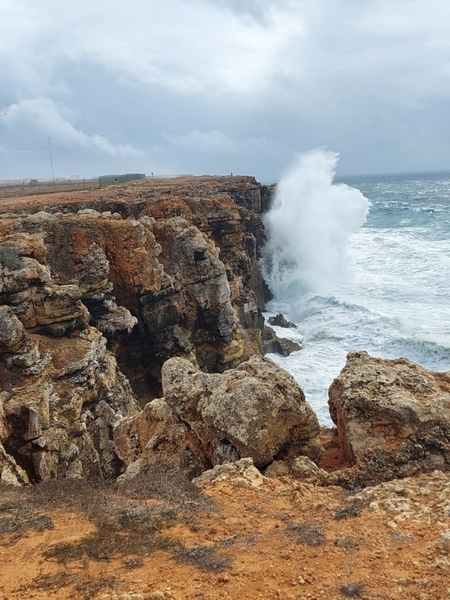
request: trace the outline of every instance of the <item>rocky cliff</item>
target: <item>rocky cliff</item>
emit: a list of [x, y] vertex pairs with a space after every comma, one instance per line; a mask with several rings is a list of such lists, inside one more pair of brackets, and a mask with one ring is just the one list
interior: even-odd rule
[[[143, 181], [102, 189], [55, 193], [0, 200], [0, 481], [17, 484], [59, 478], [118, 478], [122, 483], [152, 469], [180, 470], [191, 477], [222, 463], [248, 458], [269, 477], [289, 476], [309, 482], [354, 488], [437, 469], [450, 471], [450, 374], [436, 374], [402, 359], [390, 361], [370, 358], [365, 352], [350, 354], [346, 366], [329, 389], [330, 412], [338, 430], [321, 441], [317, 418], [294, 379], [262, 355], [263, 305], [268, 295], [257, 262], [265, 237], [262, 215], [268, 206], [271, 190], [249, 177], [197, 178]], [[273, 336], [266, 328], [265, 343], [273, 345]]]
[[56, 193], [0, 201], [0, 348], [1, 392], [0, 435], [3, 479], [22, 481], [68, 476], [117, 475], [122, 465], [115, 452], [112, 432], [118, 420], [135, 415], [149, 400], [161, 396], [161, 367], [167, 359], [179, 355], [206, 372], [220, 372], [237, 366], [259, 350], [259, 333], [263, 327], [261, 312], [266, 291], [258, 266], [258, 253], [265, 236], [261, 213], [267, 207], [270, 190], [249, 177], [205, 178], [150, 180], [99, 190]]

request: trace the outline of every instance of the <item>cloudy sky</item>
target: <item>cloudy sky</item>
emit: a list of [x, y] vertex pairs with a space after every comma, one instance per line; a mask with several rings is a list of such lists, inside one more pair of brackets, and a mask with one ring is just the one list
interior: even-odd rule
[[127, 0], [78, 0], [72, 3], [50, 0], [0, 0], [0, 115], [0, 153], [0, 179], [51, 176], [47, 138], [52, 144], [55, 176], [93, 176], [104, 173], [133, 171], [160, 174], [252, 174], [262, 182], [276, 181], [296, 152], [321, 147], [340, 153], [338, 174], [450, 169], [450, 2], [443, 0]]

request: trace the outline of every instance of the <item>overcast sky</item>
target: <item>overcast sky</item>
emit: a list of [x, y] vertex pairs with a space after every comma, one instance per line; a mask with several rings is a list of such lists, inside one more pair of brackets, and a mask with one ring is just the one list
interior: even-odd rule
[[340, 153], [338, 174], [450, 169], [450, 2], [446, 0], [127, 0], [79, 0], [67, 3], [55, 0], [0, 0], [0, 111], [8, 113], [0, 118], [0, 179], [51, 176], [48, 142], [51, 138], [55, 176], [94, 176], [105, 173], [139, 172], [161, 174], [250, 174], [265, 182], [276, 181], [296, 152], [321, 147]]

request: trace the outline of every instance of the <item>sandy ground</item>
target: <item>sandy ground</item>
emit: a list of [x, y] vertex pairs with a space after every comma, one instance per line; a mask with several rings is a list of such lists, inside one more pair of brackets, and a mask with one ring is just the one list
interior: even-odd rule
[[[226, 482], [206, 491], [209, 502], [196, 497], [190, 500], [126, 500], [126, 511], [115, 496], [100, 495], [88, 501], [105, 506], [105, 514], [95, 517], [86, 509], [64, 508], [64, 499], [52, 510], [48, 495], [42, 503], [23, 499], [8, 488], [1, 488], [0, 537], [0, 599], [47, 598], [164, 599], [280, 598], [289, 599], [353, 598], [382, 599], [437, 599], [450, 597], [449, 557], [443, 533], [450, 529], [448, 513], [450, 476], [438, 474], [371, 488], [355, 496], [338, 488], [322, 488], [285, 479], [269, 479], [258, 489], [237, 488]], [[98, 521], [107, 518], [114, 523], [136, 514], [137, 531], [140, 531], [139, 514], [171, 515], [159, 525], [157, 534], [167, 536], [173, 547], [167, 550], [145, 551], [147, 532], [131, 554], [118, 529], [109, 549], [93, 559], [88, 552], [72, 558], [54, 550], [61, 541], [70, 548], [96, 531]], [[53, 528], [47, 528], [44, 519], [39, 531], [25, 528], [5, 532], [5, 518], [15, 518], [17, 524], [25, 521], [20, 512], [39, 522], [43, 515], [50, 518]]]

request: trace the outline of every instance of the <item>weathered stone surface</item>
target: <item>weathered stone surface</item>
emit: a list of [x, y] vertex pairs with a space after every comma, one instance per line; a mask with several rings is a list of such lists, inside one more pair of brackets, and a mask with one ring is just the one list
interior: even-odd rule
[[[270, 194], [251, 178], [200, 178], [190, 180], [146, 182], [117, 190], [117, 196], [105, 197], [103, 191], [22, 198], [0, 203], [0, 363], [0, 434], [6, 453], [33, 481], [53, 477], [116, 476], [132, 458], [120, 459], [116, 452], [111, 432], [122, 419], [138, 412], [131, 390], [108, 349], [113, 350], [122, 369], [129, 376], [142, 404], [160, 394], [160, 367], [170, 356], [183, 356], [207, 371], [222, 371], [240, 364], [255, 351], [244, 328], [262, 328], [261, 310], [266, 291], [257, 265], [258, 251], [265, 237], [261, 217], [262, 195], [266, 206]], [[164, 460], [171, 462], [169, 448], [180, 450], [184, 442], [193, 451], [201, 442], [190, 427], [173, 416], [171, 437]], [[215, 461], [234, 460], [240, 456], [230, 443], [219, 440], [212, 454]], [[201, 469], [210, 465], [209, 453], [198, 453]], [[161, 434], [151, 453], [165, 445]], [[188, 426], [190, 446], [180, 432]], [[197, 462], [178, 456], [178, 463]], [[142, 458], [151, 439], [140, 448]], [[155, 423], [165, 420], [154, 414]]]
[[271, 461], [280, 453], [305, 454], [315, 460], [321, 456], [321, 445], [318, 437], [319, 429], [317, 418], [305, 400], [303, 393], [293, 378], [268, 359], [253, 356], [246, 362], [222, 374], [206, 374], [199, 371], [184, 359], [174, 358], [164, 363], [162, 371], [162, 381], [165, 400], [182, 421], [188, 423], [200, 441], [207, 455], [213, 464], [218, 464], [224, 445], [232, 445], [238, 457], [251, 457], [257, 466], [263, 466]]
[[207, 467], [208, 462], [198, 440], [187, 425], [178, 419], [171, 409], [163, 399], [155, 399], [147, 404], [137, 416], [125, 418], [116, 425], [114, 432], [115, 451], [127, 466], [125, 473], [119, 477], [119, 482], [123, 483], [139, 474], [145, 473], [151, 475], [152, 471], [168, 471], [175, 470], [183, 473], [190, 478], [202, 472]]
[[[405, 359], [389, 360], [372, 358], [365, 351], [348, 354], [346, 365], [329, 389], [330, 414], [337, 426], [340, 443], [347, 457], [355, 466], [349, 473], [358, 484], [382, 481], [437, 469], [448, 470], [450, 466], [450, 373], [434, 373]], [[332, 476], [338, 481], [340, 476], [336, 473]]]
[[301, 347], [298, 343], [286, 338], [280, 338], [272, 328], [265, 326], [263, 331], [262, 342], [262, 349], [265, 354], [276, 353], [285, 356], [289, 356], [293, 352], [301, 350]]
[[[9, 391], [0, 394], [0, 438], [6, 454], [25, 472], [29, 480], [34, 481], [65, 477], [115, 477], [120, 471], [122, 463], [116, 454], [112, 437], [112, 428], [123, 416], [138, 413], [138, 407], [128, 383], [118, 369], [113, 355], [106, 350], [106, 340], [95, 328], [88, 328], [76, 336], [55, 339], [48, 343], [44, 336], [29, 334], [45, 346], [48, 361], [38, 373], [16, 367], [0, 372], [2, 383], [11, 382]], [[11, 464], [3, 461], [4, 467], [11, 471]]]
[[259, 487], [267, 480], [255, 467], [251, 458], [243, 458], [236, 462], [217, 465], [212, 469], [204, 472], [198, 477], [193, 479], [193, 484], [200, 488], [218, 484], [225, 482], [233, 486], [240, 487]]

